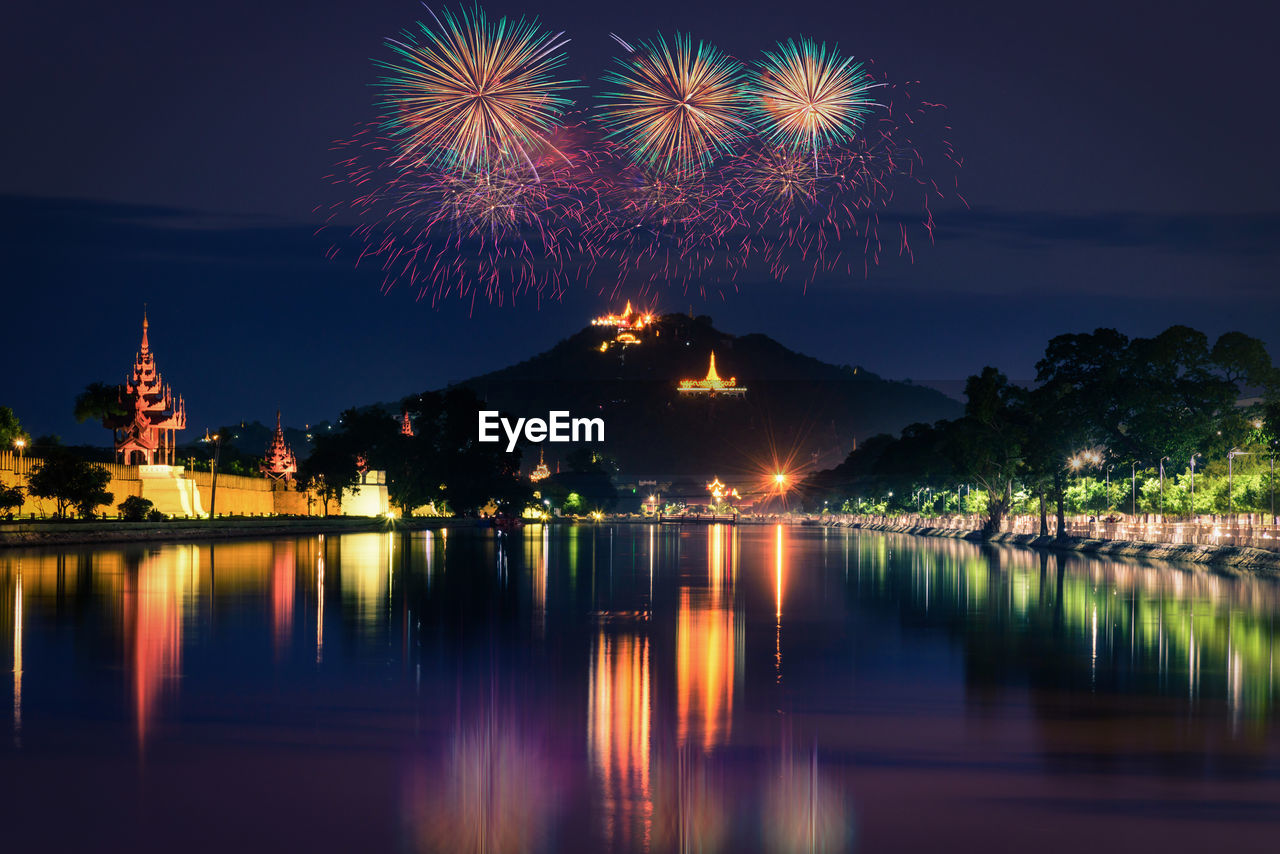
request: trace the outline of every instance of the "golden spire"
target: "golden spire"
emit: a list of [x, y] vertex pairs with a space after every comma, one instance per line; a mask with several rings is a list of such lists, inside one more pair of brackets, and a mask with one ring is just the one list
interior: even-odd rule
[[710, 358], [709, 369], [706, 378], [705, 378], [708, 383], [717, 383], [721, 380], [716, 371], [715, 356], [714, 351], [711, 351]]

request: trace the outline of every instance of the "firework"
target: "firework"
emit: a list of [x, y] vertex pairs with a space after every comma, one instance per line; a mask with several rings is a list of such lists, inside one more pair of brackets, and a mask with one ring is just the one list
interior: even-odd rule
[[535, 21], [490, 20], [480, 8], [433, 16], [434, 24], [418, 22], [420, 33], [404, 32], [402, 39], [387, 39], [396, 60], [376, 62], [386, 72], [380, 81], [382, 107], [388, 111], [386, 127], [396, 139], [404, 155], [424, 161], [427, 165], [479, 171], [512, 159], [530, 161], [530, 152], [539, 148], [571, 102], [564, 95], [573, 83], [557, 79], [556, 72], [564, 61], [562, 34], [543, 31]]
[[603, 80], [613, 88], [602, 96], [598, 117], [609, 131], [609, 136], [635, 161], [660, 172], [686, 176], [702, 171], [718, 156], [731, 153], [751, 129], [746, 119], [745, 70], [741, 64], [716, 48], [700, 41], [695, 48], [691, 36], [677, 34], [670, 44], [661, 36], [654, 42], [642, 42], [631, 56], [617, 59], [621, 68], [604, 74]]
[[[377, 265], [383, 276], [383, 290], [405, 284], [416, 290], [418, 297], [436, 303], [450, 296], [502, 303], [522, 293], [558, 298], [565, 283], [588, 274], [596, 253], [582, 241], [582, 222], [598, 205], [593, 153], [574, 142], [572, 128], [563, 128], [527, 157], [533, 168], [518, 162], [503, 163], [486, 170], [442, 170], [419, 161], [406, 163], [399, 155], [397, 143], [376, 124], [337, 144], [345, 155], [331, 179], [352, 189], [355, 197], [333, 206], [327, 231], [340, 234], [330, 246], [330, 258], [354, 252], [356, 266]], [[357, 222], [343, 235], [341, 225]]]
[[869, 91], [877, 85], [860, 64], [808, 39], [778, 43], [778, 50], [766, 52], [757, 66], [752, 86], [754, 118], [766, 138], [777, 145], [811, 151], [816, 165], [819, 149], [853, 139], [861, 123], [874, 104]]

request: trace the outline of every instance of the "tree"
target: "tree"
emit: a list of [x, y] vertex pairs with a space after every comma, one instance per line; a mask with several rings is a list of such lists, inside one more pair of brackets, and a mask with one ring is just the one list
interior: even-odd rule
[[19, 439], [30, 445], [31, 438], [21, 426], [15, 412], [9, 407], [0, 405], [0, 450], [11, 450]]
[[28, 482], [29, 493], [34, 497], [53, 499], [57, 502], [57, 516], [65, 517], [69, 509], [74, 507], [82, 518], [91, 518], [95, 507], [113, 503], [114, 495], [105, 489], [111, 479], [110, 471], [101, 466], [86, 462], [63, 450], [56, 450], [45, 458], [39, 467], [31, 475]]
[[130, 496], [118, 505], [124, 521], [138, 522], [146, 520], [154, 505], [152, 501], [138, 496]]
[[341, 435], [321, 434], [316, 436], [311, 454], [299, 464], [298, 483], [304, 489], [316, 492], [322, 500], [324, 506], [323, 515], [328, 516], [329, 501], [340, 498], [345, 488], [358, 488], [359, 477], [354, 453], [349, 449], [348, 444]]
[[12, 519], [15, 510], [20, 510], [23, 505], [25, 500], [22, 487], [17, 485], [5, 487], [0, 485], [0, 513], [3, 513], [7, 518]]
[[1007, 378], [994, 367], [985, 367], [981, 374], [968, 378], [965, 391], [968, 400], [963, 417], [952, 424], [948, 444], [956, 471], [963, 477], [977, 482], [987, 492], [987, 518], [981, 530], [982, 536], [987, 539], [999, 532], [1001, 524], [1012, 502], [1012, 484], [1021, 464], [1025, 432], [1022, 404], [1023, 391], [1009, 385]]
[[117, 430], [127, 426], [131, 408], [120, 386], [109, 385], [99, 382], [89, 383], [75, 399], [74, 416], [79, 424], [92, 420], [100, 422], [104, 428], [111, 430], [114, 442]]

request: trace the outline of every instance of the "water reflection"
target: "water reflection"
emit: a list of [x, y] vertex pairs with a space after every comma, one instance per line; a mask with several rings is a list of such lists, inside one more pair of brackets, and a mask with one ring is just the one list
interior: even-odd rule
[[[1280, 585], [1270, 578], [927, 539], [786, 527], [530, 526], [499, 543], [487, 529], [189, 545], [0, 552], [0, 634], [11, 658], [13, 741], [0, 755], [54, 768], [82, 727], [86, 744], [147, 745], [147, 757], [177, 757], [162, 787], [210, 798], [263, 752], [263, 785], [307, 792], [321, 812], [397, 838], [363, 839], [371, 850], [407, 845], [421, 851], [563, 850], [574, 845], [600, 851], [846, 851], [857, 832], [888, 851], [904, 828], [940, 848], [947, 836], [902, 811], [972, 810], [1046, 820], [1026, 806], [1028, 790], [1084, 800], [1101, 787], [1137, 802], [1167, 788], [1188, 802], [1237, 801], [1249, 822], [1206, 812], [1239, 833], [1280, 824], [1274, 654]], [[134, 815], [98, 788], [49, 770], [77, 798], [111, 803], [101, 828]], [[42, 803], [0, 774], [0, 803], [26, 804], [36, 825]], [[227, 763], [207, 780], [183, 763]], [[318, 834], [312, 849], [342, 848]]]
[[448, 755], [429, 770], [415, 770], [409, 781], [406, 810], [412, 849], [423, 852], [457, 852], [461, 854], [513, 854], [546, 850], [560, 801], [549, 761], [536, 740], [523, 735], [519, 721], [490, 715], [483, 723], [463, 728], [453, 737]]
[[167, 690], [176, 685], [181, 672], [184, 607], [195, 603], [194, 593], [199, 570], [199, 551], [188, 547], [147, 556], [137, 563], [124, 577], [122, 601], [126, 640], [129, 649], [138, 743], [145, 743], [149, 729], [154, 723], [160, 701]]
[[740, 681], [742, 636], [740, 623], [734, 610], [736, 540], [734, 527], [713, 524], [707, 534], [707, 579], [704, 585], [693, 582], [682, 585], [679, 591], [676, 632], [677, 724], [678, 745], [695, 744], [706, 751], [728, 742], [732, 731], [734, 695]]
[[636, 843], [647, 849], [650, 842], [653, 807], [651, 787], [651, 731], [652, 693], [650, 671], [650, 647], [647, 637], [632, 634], [612, 635], [601, 629], [594, 640], [589, 681], [588, 744], [600, 785], [604, 838], [612, 843]]

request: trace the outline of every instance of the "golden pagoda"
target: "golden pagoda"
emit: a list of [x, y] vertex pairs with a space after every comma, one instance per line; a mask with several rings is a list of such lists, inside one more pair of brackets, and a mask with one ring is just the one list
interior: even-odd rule
[[706, 377], [700, 380], [686, 379], [680, 381], [677, 389], [679, 393], [692, 395], [699, 394], [711, 396], [728, 396], [741, 397], [746, 395], [747, 387], [736, 385], [736, 377], [721, 378], [717, 372], [714, 351], [710, 356], [709, 368]]
[[640, 333], [655, 322], [654, 314], [650, 311], [636, 312], [631, 304], [629, 300], [620, 314], [611, 313], [592, 319], [591, 326], [615, 329], [614, 340], [601, 342], [600, 352], [607, 352], [612, 345], [625, 347], [641, 343]]
[[540, 462], [532, 471], [529, 476], [530, 481], [534, 483], [540, 482], [550, 476], [550, 472], [545, 463], [544, 453], [540, 448]]

